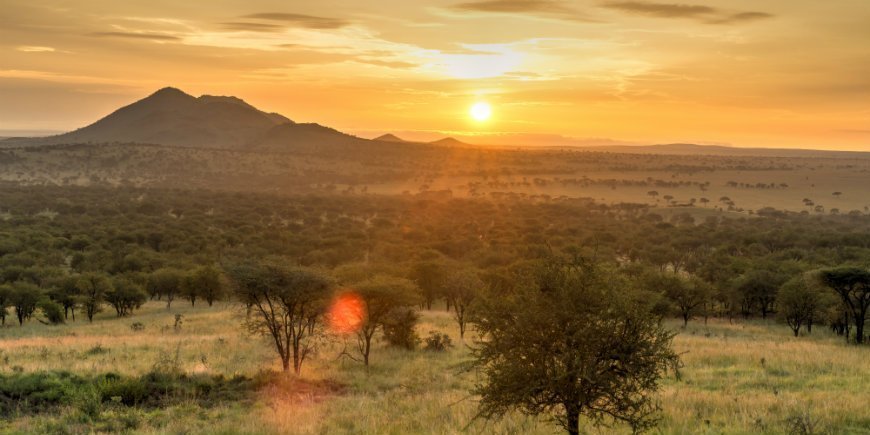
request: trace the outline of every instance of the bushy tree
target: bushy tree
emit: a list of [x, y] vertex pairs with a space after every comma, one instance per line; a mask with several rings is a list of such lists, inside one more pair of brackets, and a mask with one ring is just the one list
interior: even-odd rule
[[779, 319], [787, 324], [792, 330], [796, 338], [799, 334], [801, 327], [806, 326], [807, 330], [811, 332], [813, 322], [821, 317], [823, 312], [826, 311], [825, 299], [819, 288], [819, 281], [817, 276], [811, 274], [797, 276], [786, 282], [779, 290], [776, 302]]
[[553, 259], [542, 262], [534, 285], [484, 299], [475, 314], [475, 324], [483, 338], [473, 350], [474, 364], [482, 373], [482, 380], [474, 390], [481, 398], [479, 415], [490, 419], [516, 409], [531, 414], [550, 414], [570, 434], [579, 434], [579, 419], [584, 416], [596, 426], [610, 419], [625, 423], [637, 430], [647, 429], [655, 423], [658, 407], [652, 396], [664, 372], [678, 364], [678, 357], [671, 348], [672, 334], [662, 327], [660, 317], [650, 313], [650, 305], [635, 293], [630, 282], [602, 265], [580, 259], [565, 261]]
[[95, 272], [88, 272], [83, 274], [79, 277], [78, 284], [79, 293], [81, 298], [81, 306], [89, 322], [92, 322], [94, 315], [102, 310], [102, 304], [105, 302], [106, 294], [112, 290], [112, 285], [107, 275], [103, 273]]
[[464, 338], [464, 334], [466, 330], [469, 317], [469, 312], [474, 301], [483, 290], [484, 284], [475, 270], [468, 268], [459, 268], [446, 273], [443, 279], [442, 286], [442, 291], [452, 307], [453, 311], [453, 315], [460, 329], [460, 338]]
[[11, 286], [7, 284], [2, 284], [0, 287], [0, 326], [5, 326], [6, 318], [8, 314], [8, 308], [11, 304], [12, 290]]
[[30, 319], [36, 310], [39, 302], [42, 297], [42, 292], [40, 288], [34, 284], [27, 282], [15, 282], [11, 287], [10, 304], [15, 310], [19, 325], [23, 325], [25, 321]]
[[211, 266], [204, 266], [196, 269], [184, 276], [181, 286], [181, 293], [194, 307], [197, 296], [205, 300], [211, 307], [215, 301], [223, 297], [225, 289], [221, 280], [220, 272], [215, 268]]
[[54, 325], [63, 324], [64, 322], [64, 315], [62, 306], [58, 303], [48, 298], [42, 298], [37, 305], [45, 317], [48, 324]]
[[181, 285], [183, 278], [183, 273], [175, 269], [164, 268], [151, 273], [148, 278], [146, 284], [147, 291], [152, 297], [156, 296], [158, 300], [165, 298], [167, 305], [167, 309], [171, 308], [171, 304], [178, 295], [181, 289]]
[[315, 350], [320, 333], [318, 327], [333, 286], [332, 278], [315, 269], [297, 266], [288, 266], [272, 263], [244, 263], [234, 265], [228, 268], [228, 273], [233, 282], [235, 296], [250, 308], [245, 323], [250, 332], [266, 335], [271, 338], [282, 362], [282, 367], [285, 372], [290, 371], [291, 363], [295, 373], [300, 375], [303, 362]]
[[110, 290], [106, 292], [105, 297], [106, 302], [114, 308], [118, 317], [122, 317], [132, 314], [133, 310], [141, 307], [147, 301], [148, 296], [143, 287], [126, 276], [117, 276], [112, 281], [112, 285]]
[[684, 327], [687, 326], [688, 321], [696, 315], [702, 313], [707, 303], [712, 297], [712, 287], [701, 279], [694, 277], [686, 277], [675, 274], [658, 272], [650, 274], [645, 277], [645, 283], [650, 290], [660, 293], [667, 299], [684, 322]]
[[380, 275], [357, 284], [354, 288], [364, 303], [363, 318], [357, 333], [358, 343], [358, 351], [365, 365], [369, 365], [372, 340], [377, 330], [383, 328], [390, 320], [397, 310], [405, 310], [419, 302], [418, 290], [414, 283], [406, 279]]
[[855, 328], [856, 344], [862, 344], [864, 340], [864, 329], [867, 312], [870, 307], [870, 270], [857, 267], [837, 267], [839, 268], [826, 269], [819, 272], [820, 281], [839, 295], [850, 316]]

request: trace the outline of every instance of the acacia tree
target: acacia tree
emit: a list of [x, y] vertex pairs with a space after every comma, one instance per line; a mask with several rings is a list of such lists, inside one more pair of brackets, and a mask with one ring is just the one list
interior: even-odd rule
[[8, 284], [0, 285], [0, 326], [5, 326], [6, 318], [8, 314], [7, 307], [11, 304], [12, 288]]
[[369, 363], [372, 340], [378, 329], [382, 329], [391, 319], [397, 310], [406, 310], [415, 304], [419, 303], [418, 290], [414, 283], [406, 279], [382, 275], [378, 275], [354, 286], [364, 305], [362, 321], [357, 332], [358, 351], [366, 367]]
[[19, 322], [19, 325], [23, 325], [24, 321], [30, 319], [36, 310], [41, 296], [41, 289], [32, 283], [24, 282], [17, 282], [12, 285], [10, 301], [11, 305], [15, 308], [17, 318]]
[[182, 289], [182, 294], [194, 305], [197, 297], [204, 298], [210, 307], [215, 301], [223, 297], [225, 289], [221, 279], [220, 272], [212, 266], [204, 266], [196, 269], [184, 277], [181, 285]]
[[433, 301], [438, 297], [442, 287], [443, 278], [447, 267], [443, 262], [431, 260], [417, 263], [412, 267], [410, 274], [410, 278], [417, 286], [423, 298], [421, 307], [425, 307], [427, 310], [431, 310]]
[[181, 288], [181, 283], [183, 276], [182, 272], [174, 269], [164, 268], [156, 271], [149, 275], [146, 285], [148, 293], [157, 296], [158, 300], [162, 297], [165, 297], [167, 302], [167, 309], [171, 309], [171, 304], [178, 295]]
[[250, 332], [270, 336], [282, 362], [282, 371], [289, 372], [292, 363], [293, 371], [299, 376], [304, 359], [316, 350], [317, 340], [322, 333], [317, 327], [329, 297], [332, 286], [332, 279], [318, 270], [299, 266], [286, 266], [270, 263], [261, 264], [239, 264], [229, 267], [228, 272], [234, 284], [235, 296], [250, 308], [245, 323]]
[[116, 311], [118, 318], [132, 314], [133, 310], [139, 308], [145, 303], [148, 298], [147, 294], [140, 285], [125, 277], [118, 277], [113, 280], [112, 288], [106, 292], [105, 299]]
[[78, 282], [79, 293], [81, 296], [81, 306], [89, 322], [92, 322], [94, 315], [102, 310], [102, 305], [105, 301], [106, 294], [112, 290], [112, 284], [104, 273], [90, 272], [81, 275]]
[[460, 338], [464, 338], [469, 316], [469, 308], [484, 286], [476, 271], [466, 268], [450, 271], [445, 277], [443, 283], [443, 293], [452, 307], [454, 317], [458, 324], [460, 329]]
[[825, 310], [826, 300], [818, 289], [818, 277], [810, 275], [800, 275], [786, 282], [780, 289], [777, 296], [778, 317], [792, 329], [795, 337], [797, 337], [802, 326], [806, 326], [807, 332], [811, 332], [814, 320], [821, 316]]
[[651, 313], [650, 306], [632, 291], [629, 281], [593, 262], [577, 259], [569, 263], [553, 259], [543, 262], [535, 285], [516, 289], [508, 295], [497, 295], [483, 299], [475, 315], [475, 323], [483, 338], [473, 350], [474, 364], [482, 373], [482, 381], [474, 389], [481, 397], [479, 417], [494, 418], [516, 409], [534, 415], [548, 413], [570, 434], [579, 434], [579, 419], [584, 415], [596, 427], [610, 419], [628, 424], [635, 430], [643, 430], [654, 425], [659, 407], [651, 396], [664, 372], [678, 364], [678, 357], [671, 348], [672, 334], [663, 328], [660, 317]]
[[697, 278], [685, 278], [679, 275], [658, 273], [647, 277], [647, 284], [651, 289], [660, 293], [667, 298], [678, 312], [680, 316], [684, 321], [684, 328], [690, 320], [703, 309], [711, 297], [712, 291], [711, 286], [702, 280]]
[[841, 267], [819, 271], [821, 282], [833, 290], [839, 295], [848, 311], [855, 327], [856, 337], [856, 343], [861, 345], [864, 341], [864, 328], [867, 312], [870, 307], [870, 270], [857, 267]]

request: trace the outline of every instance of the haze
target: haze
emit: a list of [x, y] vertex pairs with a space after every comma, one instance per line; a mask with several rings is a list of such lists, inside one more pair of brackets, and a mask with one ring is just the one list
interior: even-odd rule
[[[237, 95], [265, 111], [278, 112], [298, 121], [314, 121], [366, 137], [392, 131], [408, 139], [426, 140], [449, 135], [482, 143], [537, 145], [585, 143], [713, 143], [740, 146], [870, 150], [870, 26], [870, 8], [865, 0], [765, 2], [718, 0], [691, 5], [633, 1], [461, 0], [437, 1], [220, 1], [203, 6], [185, 2], [47, 1], [3, 0], [0, 28], [0, 130], [69, 130], [85, 125], [161, 87], [171, 85], [199, 94]], [[491, 104], [494, 116], [485, 123], [468, 117], [469, 107], [480, 100]]]

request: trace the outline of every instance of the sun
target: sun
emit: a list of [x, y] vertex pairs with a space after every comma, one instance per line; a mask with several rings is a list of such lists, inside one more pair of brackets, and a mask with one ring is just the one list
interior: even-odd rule
[[488, 103], [484, 102], [478, 102], [471, 106], [470, 111], [471, 117], [477, 121], [486, 121], [491, 117], [492, 113], [492, 108]]

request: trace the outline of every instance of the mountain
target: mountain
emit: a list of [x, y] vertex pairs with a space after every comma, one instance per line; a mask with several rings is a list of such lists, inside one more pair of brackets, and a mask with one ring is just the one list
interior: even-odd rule
[[377, 137], [371, 140], [385, 142], [391, 142], [402, 143], [409, 142], [395, 135], [391, 134], [384, 134], [384, 135]]
[[841, 158], [847, 157], [862, 158], [870, 158], [870, 153], [858, 151], [842, 151], [809, 149], [747, 148], [716, 145], [704, 145], [680, 143], [676, 144], [642, 145], [611, 145], [583, 147], [591, 151], [605, 151], [617, 153], [644, 154], [685, 155], [729, 156], [738, 157], [745, 156], [764, 157], [790, 157]]
[[452, 137], [448, 137], [442, 139], [430, 142], [429, 143], [433, 145], [449, 147], [468, 147], [473, 145], [463, 142]]
[[204, 95], [197, 98], [174, 88], [164, 88], [145, 98], [118, 110], [90, 125], [68, 133], [40, 138], [12, 139], [10, 144], [41, 145], [98, 142], [128, 142], [196, 147], [221, 148], [233, 148], [245, 146], [277, 125], [293, 124], [291, 120], [277, 114], [260, 111], [242, 100], [234, 97]]

